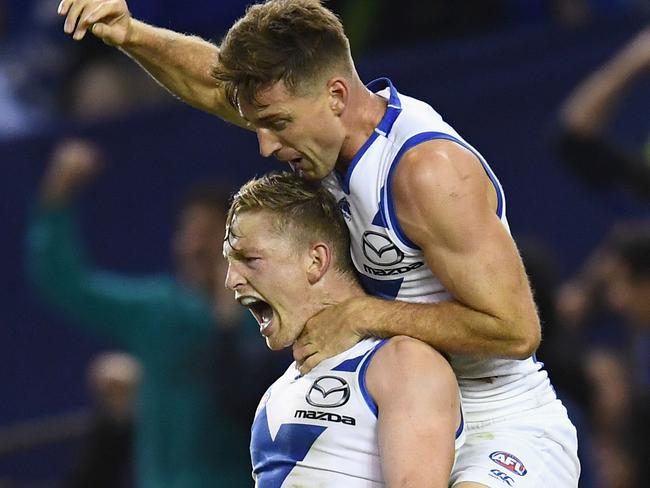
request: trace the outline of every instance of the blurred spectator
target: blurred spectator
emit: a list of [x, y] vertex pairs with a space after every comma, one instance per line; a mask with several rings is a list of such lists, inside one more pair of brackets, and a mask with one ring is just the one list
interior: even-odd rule
[[[31, 277], [48, 302], [60, 309], [69, 320], [85, 330], [110, 339], [138, 359], [142, 367], [142, 381], [138, 397], [135, 427], [135, 454], [136, 486], [143, 488], [180, 487], [243, 487], [251, 485], [250, 466], [247, 448], [248, 434], [225, 415], [214, 388], [213, 356], [223, 330], [234, 331], [247, 339], [250, 330], [242, 326], [242, 311], [222, 284], [225, 276], [225, 263], [221, 255], [225, 218], [225, 197], [212, 189], [200, 189], [189, 195], [179, 214], [172, 247], [176, 265], [176, 276], [131, 277], [95, 269], [88, 260], [75, 230], [72, 208], [73, 197], [99, 173], [101, 156], [97, 148], [83, 140], [63, 143], [55, 152], [46, 173], [29, 232], [28, 261]], [[230, 370], [222, 374], [233, 382], [246, 383], [246, 379]], [[240, 403], [239, 408], [252, 414], [253, 406]], [[265, 346], [260, 339], [260, 351]]]
[[[640, 149], [632, 149], [620, 145], [605, 131], [619, 103], [628, 94], [634, 82], [650, 70], [650, 27], [647, 27], [609, 61], [578, 86], [561, 107], [558, 147], [561, 155], [568, 165], [593, 187], [601, 188], [619, 185], [625, 187], [646, 198], [650, 198], [650, 154]], [[646, 125], [650, 125], [650, 119], [638, 121]]]
[[[580, 356], [589, 390], [589, 407], [593, 437], [593, 454], [596, 461], [597, 477], [602, 482], [597, 486], [621, 488], [646, 486], [650, 483], [644, 463], [650, 458], [647, 442], [650, 399], [650, 222], [619, 224], [600, 247], [593, 253], [580, 273], [561, 288], [557, 302], [559, 316], [575, 330], [581, 330], [583, 354]], [[601, 316], [604, 309], [613, 312], [608, 326], [613, 330], [607, 336], [621, 338], [620, 343], [596, 338], [601, 331], [590, 329], [596, 309]]]
[[542, 327], [542, 341], [535, 355], [547, 371], [559, 397], [568, 410], [569, 416], [577, 429], [579, 449], [578, 453], [581, 465], [580, 488], [593, 488], [593, 454], [589, 448], [591, 442], [588, 418], [591, 397], [587, 373], [585, 369], [583, 356], [579, 353], [583, 348], [583, 338], [578, 329], [564, 326], [556, 311], [555, 300], [559, 283], [557, 262], [550, 250], [540, 240], [530, 237], [516, 239], [534, 295]]
[[[50, 0], [33, 0], [9, 5], [10, 35], [0, 46], [0, 138], [31, 133], [65, 119], [91, 121], [106, 119], [171, 101], [164, 90], [139, 69], [100, 41], [93, 38], [83, 43], [70, 43], [62, 33], [55, 3]], [[2, 8], [0, 4], [0, 24], [2, 19]]]
[[558, 319], [555, 304], [555, 298], [559, 284], [557, 273], [557, 264], [551, 252], [539, 241], [529, 238], [517, 239], [518, 246], [534, 293], [535, 300], [542, 325], [543, 339], [536, 355], [544, 364], [561, 399], [571, 407], [578, 407], [583, 414], [588, 406], [588, 391], [584, 369], [581, 363], [581, 357], [575, 353], [580, 349], [582, 337], [575, 328], [565, 327], [563, 323]]
[[62, 72], [60, 78], [60, 89], [56, 91], [55, 103], [57, 112], [69, 119], [84, 122], [91, 122], [113, 118], [132, 112], [170, 103], [171, 99], [162, 87], [121, 54], [109, 49], [94, 37], [89, 43], [76, 44], [67, 70]]
[[88, 386], [93, 398], [95, 415], [90, 426], [90, 431], [84, 444], [80, 461], [71, 476], [63, 484], [64, 488], [116, 488], [124, 486], [130, 466], [136, 396], [141, 376], [141, 366], [136, 359], [126, 353], [104, 353], [93, 359], [88, 372]]

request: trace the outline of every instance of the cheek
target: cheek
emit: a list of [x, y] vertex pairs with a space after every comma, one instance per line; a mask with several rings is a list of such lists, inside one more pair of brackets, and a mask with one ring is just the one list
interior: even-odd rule
[[304, 275], [289, 268], [280, 268], [276, 274], [274, 274], [273, 279], [269, 281], [269, 289], [273, 290], [282, 303], [278, 303], [289, 312], [296, 310], [300, 305], [305, 296], [306, 289], [304, 283], [305, 279]]
[[322, 148], [326, 148], [331, 146], [336, 143], [339, 138], [340, 126], [338, 118], [333, 116], [330, 112], [325, 112], [310, 116], [299, 125], [300, 130], [296, 131], [294, 138], [310, 141], [308, 142]]

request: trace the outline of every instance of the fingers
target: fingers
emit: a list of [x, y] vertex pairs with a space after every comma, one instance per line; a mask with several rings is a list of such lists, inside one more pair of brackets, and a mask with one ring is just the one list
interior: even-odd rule
[[75, 31], [78, 24], [79, 19], [82, 14], [85, 7], [87, 6], [88, 0], [66, 0], [67, 2], [61, 8], [61, 12], [65, 11], [66, 18], [64, 24], [64, 32], [67, 34], [72, 34], [74, 39], [78, 40], [84, 37]]
[[57, 13], [60, 15], [67, 15], [68, 12], [71, 4], [72, 4], [72, 0], [61, 0], [57, 9]]
[[83, 12], [79, 20], [75, 34], [73, 37], [77, 40], [82, 39], [85, 35], [89, 28], [93, 34], [101, 38], [101, 25], [94, 26], [93, 24], [108, 18], [115, 13], [111, 4], [112, 3], [105, 2], [95, 6], [89, 5]]
[[308, 373], [325, 359], [321, 354], [315, 353], [307, 358], [304, 362], [300, 363], [299, 364], [298, 368], [302, 376]]
[[317, 352], [317, 348], [313, 344], [309, 343], [303, 344], [299, 340], [294, 343], [293, 348], [293, 355], [296, 362], [300, 364], [304, 362], [307, 358], [311, 356]]
[[73, 39], [78, 40], [83, 39], [90, 26], [94, 23], [111, 13], [111, 10], [114, 6], [112, 2], [93, 0], [63, 0], [59, 5], [58, 11], [59, 15], [65, 15], [66, 17], [64, 24], [64, 32], [68, 34], [72, 34]]

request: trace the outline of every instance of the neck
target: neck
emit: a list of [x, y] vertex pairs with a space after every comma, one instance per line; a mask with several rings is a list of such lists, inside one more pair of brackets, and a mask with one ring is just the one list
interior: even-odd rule
[[366, 294], [356, 280], [339, 273], [334, 272], [329, 280], [320, 287], [314, 291], [316, 292], [313, 297], [313, 304], [316, 309], [313, 313], [317, 313], [326, 307], [338, 304], [352, 298], [365, 296]]
[[343, 121], [347, 130], [347, 135], [345, 139], [337, 162], [336, 169], [341, 172], [347, 171], [349, 164], [370, 136], [385, 114], [387, 101], [383, 98], [369, 91], [357, 76], [355, 81], [351, 86], [350, 94]]

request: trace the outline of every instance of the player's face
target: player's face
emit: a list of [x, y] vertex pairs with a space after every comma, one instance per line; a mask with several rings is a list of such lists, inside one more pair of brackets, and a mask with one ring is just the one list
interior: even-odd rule
[[302, 330], [307, 319], [316, 312], [307, 300], [309, 285], [306, 270], [308, 265], [309, 253], [297, 251], [291, 238], [278, 235], [272, 226], [272, 213], [265, 211], [251, 211], [237, 215], [231, 224], [230, 236], [224, 243], [224, 255], [228, 261], [227, 287], [235, 292], [235, 299], [242, 305], [249, 309], [259, 324], [261, 334], [265, 337], [269, 348], [275, 350], [290, 346], [296, 339]]
[[291, 95], [282, 82], [278, 82], [258, 95], [259, 106], [241, 100], [240, 106], [241, 114], [256, 132], [258, 139], [260, 154], [265, 157], [272, 156], [288, 164], [303, 177], [310, 180], [319, 180], [327, 176], [335, 167], [345, 138], [345, 134], [339, 117], [333, 109], [332, 94], [326, 89], [305, 95]]
[[190, 205], [181, 212], [173, 239], [173, 252], [176, 263], [177, 271], [184, 282], [208, 292], [212, 291], [214, 287], [215, 277], [214, 271], [217, 263], [223, 259], [218, 251], [223, 238], [223, 228], [225, 220], [223, 213], [215, 209], [200, 205]]

